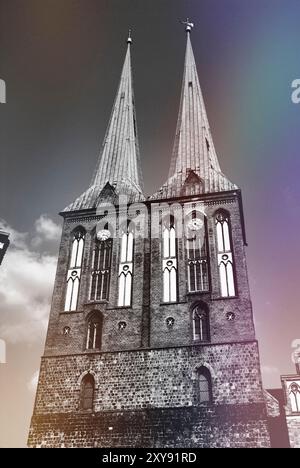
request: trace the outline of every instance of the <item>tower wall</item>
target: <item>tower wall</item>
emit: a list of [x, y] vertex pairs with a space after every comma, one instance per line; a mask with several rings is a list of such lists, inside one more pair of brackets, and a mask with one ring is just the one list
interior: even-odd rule
[[[234, 447], [249, 446], [268, 446], [267, 422], [260, 378], [257, 342], [246, 342], [227, 345], [209, 345], [201, 347], [189, 347], [171, 348], [71, 356], [45, 357], [42, 361], [40, 379], [29, 441], [29, 446], [110, 446], [176, 447], [181, 446], [230, 446]], [[198, 406], [197, 370], [203, 365], [210, 368], [214, 390], [213, 406]], [[95, 377], [94, 406], [92, 412], [79, 411], [80, 380], [88, 371]]]
[[[168, 212], [168, 208], [178, 204], [178, 209], [184, 216], [194, 209], [203, 212], [207, 220], [209, 261], [211, 284], [209, 293], [188, 293], [187, 262], [185, 244], [185, 233], [177, 239], [178, 263], [178, 303], [163, 304], [161, 275], [162, 269], [162, 244], [161, 237], [151, 238], [150, 310], [151, 322], [150, 342], [152, 346], [193, 345], [192, 320], [192, 313], [193, 307], [197, 301], [203, 301], [208, 305], [210, 326], [210, 339], [211, 343], [239, 341], [255, 339], [255, 335], [246, 264], [245, 246], [238, 192], [234, 191], [226, 194], [212, 194], [208, 197], [194, 197], [190, 199], [176, 200], [170, 200], [164, 203], [165, 209], [160, 210], [159, 205], [155, 203], [152, 204], [152, 221], [156, 226], [161, 224], [161, 218]], [[236, 297], [222, 298], [221, 296], [216, 245], [215, 212], [221, 209], [226, 210], [230, 215], [235, 267]], [[174, 326], [169, 330], [166, 326], [166, 319], [171, 316], [175, 319]], [[234, 312], [235, 320], [228, 322], [227, 317], [227, 312]]]
[[[193, 345], [192, 320], [192, 309], [197, 301], [204, 301], [209, 307], [210, 343], [254, 340], [255, 336], [247, 273], [245, 252], [238, 192], [207, 198], [195, 197], [193, 201], [184, 200], [181, 204], [183, 213], [189, 213], [194, 206], [199, 206], [206, 215], [208, 222], [208, 240], [211, 289], [208, 293], [188, 293], [187, 274], [187, 264], [184, 234], [177, 239], [178, 261], [178, 302], [166, 304], [162, 300], [162, 244], [160, 236], [151, 237], [152, 224], [159, 227], [161, 223], [160, 207], [157, 203], [148, 204], [149, 225], [146, 224], [146, 239], [137, 237], [134, 246], [134, 275], [131, 307], [118, 307], [118, 272], [120, 257], [120, 239], [118, 231], [113, 243], [111, 267], [110, 289], [108, 301], [92, 302], [89, 297], [91, 276], [93, 243], [96, 227], [101, 217], [89, 212], [67, 217], [64, 223], [45, 349], [45, 355], [79, 353], [86, 350], [86, 325], [89, 314], [96, 309], [103, 314], [102, 344], [101, 351], [110, 351], [136, 349], [145, 346], [155, 347], [189, 345]], [[222, 298], [220, 292], [220, 285], [217, 264], [216, 239], [214, 215], [218, 209], [225, 209], [230, 214], [236, 278], [236, 297]], [[66, 281], [70, 252], [70, 240], [74, 229], [81, 225], [86, 231], [85, 244], [78, 305], [76, 312], [64, 312], [64, 303], [66, 291]], [[169, 317], [174, 318], [174, 326], [168, 328], [165, 321]], [[125, 330], [118, 330], [118, 324], [122, 320], [127, 325]], [[70, 327], [70, 334], [67, 338], [63, 332], [65, 326]], [[234, 320], [228, 322], [227, 315], [230, 312], [234, 314]], [[172, 207], [174, 201], [169, 201], [164, 207]]]

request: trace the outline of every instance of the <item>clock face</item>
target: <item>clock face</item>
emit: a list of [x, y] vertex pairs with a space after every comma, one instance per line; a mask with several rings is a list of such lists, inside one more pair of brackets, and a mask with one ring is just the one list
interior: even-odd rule
[[111, 235], [110, 231], [106, 229], [103, 229], [97, 232], [97, 239], [100, 241], [105, 241], [109, 239]]
[[197, 218], [190, 220], [187, 224], [188, 229], [191, 231], [197, 231], [201, 229], [203, 225], [203, 221], [201, 219]]

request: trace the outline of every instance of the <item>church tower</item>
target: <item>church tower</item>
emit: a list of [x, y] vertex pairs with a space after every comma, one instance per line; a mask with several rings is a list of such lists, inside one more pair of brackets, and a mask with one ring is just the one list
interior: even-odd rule
[[212, 139], [191, 43], [192, 22], [186, 21], [187, 40], [180, 106], [171, 165], [167, 180], [155, 194], [146, 198], [143, 191], [131, 70], [131, 40], [129, 36], [121, 78], [98, 164], [89, 188], [62, 212], [64, 222], [48, 330], [28, 444], [33, 447], [266, 447], [270, 445], [260, 370], [258, 346], [255, 336], [245, 257], [245, 231], [240, 189], [222, 173]]

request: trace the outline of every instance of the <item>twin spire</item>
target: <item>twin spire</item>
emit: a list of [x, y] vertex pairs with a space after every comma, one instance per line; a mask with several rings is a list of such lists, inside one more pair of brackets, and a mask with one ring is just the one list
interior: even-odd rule
[[[149, 198], [154, 199], [161, 199], [193, 194], [215, 192], [236, 189], [237, 187], [233, 184], [222, 174], [214, 147], [198, 77], [194, 56], [190, 39], [190, 34], [194, 25], [188, 21], [182, 23], [186, 25], [187, 39], [183, 80], [179, 113], [169, 177], [159, 191]], [[144, 200], [142, 175], [137, 130], [131, 64], [131, 36], [130, 31], [127, 41], [127, 49], [118, 89], [96, 169], [89, 188], [63, 211], [71, 211], [84, 209], [95, 208], [101, 199], [117, 197], [121, 193], [126, 193], [130, 202]]]
[[104, 140], [100, 157], [91, 184], [93, 186], [103, 187], [108, 181], [117, 191], [126, 188], [141, 195], [143, 186], [141, 168], [136, 121], [136, 116], [132, 80], [131, 57], [130, 49], [132, 41], [131, 36], [130, 30], [127, 41], [127, 49], [119, 85], [106, 134]]
[[199, 80], [190, 37], [194, 25], [188, 18], [186, 22], [182, 22], [186, 27], [187, 38], [183, 78], [180, 105], [169, 176], [166, 182], [150, 199], [161, 199], [206, 193], [210, 193], [237, 189], [237, 185], [233, 184], [222, 174], [214, 146]]

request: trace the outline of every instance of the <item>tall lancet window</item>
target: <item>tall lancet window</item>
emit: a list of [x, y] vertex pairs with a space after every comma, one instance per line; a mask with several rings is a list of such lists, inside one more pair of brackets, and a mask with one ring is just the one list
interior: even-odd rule
[[201, 306], [203, 305], [199, 305], [194, 308], [193, 313], [193, 339], [196, 341], [204, 342], [208, 342], [209, 340], [209, 319], [207, 307]]
[[189, 221], [187, 219], [187, 229], [186, 250], [188, 277], [188, 288], [189, 292], [204, 292], [209, 290], [208, 256], [207, 241], [207, 225], [205, 217], [199, 213], [192, 211]]
[[134, 230], [130, 223], [126, 223], [124, 227], [121, 230], [121, 249], [120, 253], [119, 276], [118, 301], [118, 306], [129, 307], [131, 304], [132, 289], [133, 267], [134, 238]]
[[212, 403], [213, 396], [212, 391], [212, 384], [211, 375], [209, 371], [206, 367], [202, 366], [198, 371], [198, 398], [199, 404], [208, 404]]
[[299, 413], [300, 413], [300, 387], [299, 382], [292, 382], [289, 387], [288, 391], [290, 399], [292, 412]]
[[163, 302], [177, 302], [177, 256], [176, 233], [176, 227], [174, 218], [175, 217], [171, 216], [164, 219], [162, 225], [162, 259], [163, 281]]
[[102, 316], [99, 312], [94, 312], [90, 317], [88, 321], [87, 328], [86, 349], [94, 350], [99, 349], [101, 348], [102, 328]]
[[112, 239], [109, 238], [110, 232], [106, 229], [98, 233], [98, 237], [95, 241], [93, 252], [92, 265], [91, 281], [90, 296], [90, 301], [103, 301], [108, 300], [109, 292], [110, 275], [111, 265]]
[[80, 409], [85, 410], [92, 410], [93, 408], [94, 401], [95, 383], [94, 377], [90, 374], [88, 374], [83, 377], [81, 384], [80, 393]]
[[85, 232], [83, 228], [78, 228], [73, 232], [72, 237], [71, 257], [70, 258], [69, 267], [67, 277], [67, 286], [64, 311], [75, 311], [77, 307], [81, 274], [81, 271], [83, 255], [85, 238]]
[[216, 228], [217, 241], [218, 255], [218, 265], [220, 282], [221, 292], [222, 297], [226, 297], [235, 296], [236, 292], [235, 290], [234, 271], [234, 263], [232, 251], [232, 245], [230, 231], [230, 216], [227, 212], [222, 210], [217, 213], [215, 218]]

